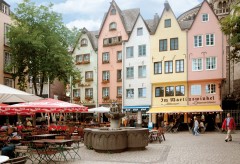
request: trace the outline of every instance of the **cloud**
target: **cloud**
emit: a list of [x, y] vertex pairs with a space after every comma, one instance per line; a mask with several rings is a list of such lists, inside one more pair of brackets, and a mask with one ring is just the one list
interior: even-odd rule
[[77, 19], [79, 20], [75, 20], [68, 23], [65, 25], [70, 29], [72, 29], [74, 27], [80, 28], [79, 29], [84, 27], [88, 30], [93, 31], [98, 30], [100, 27], [101, 21], [103, 20], [99, 19], [95, 20], [87, 19], [89, 20], [81, 19]]

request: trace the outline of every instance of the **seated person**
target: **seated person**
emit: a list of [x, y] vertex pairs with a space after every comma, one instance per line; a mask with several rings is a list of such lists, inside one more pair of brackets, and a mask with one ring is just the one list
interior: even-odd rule
[[6, 123], [4, 123], [4, 124], [1, 128], [0, 130], [3, 131], [7, 131], [8, 129], [8, 127]]
[[27, 120], [27, 124], [26, 122], [27, 127], [32, 127], [32, 124], [30, 120], [28, 118]]
[[17, 122], [17, 131], [22, 131], [22, 130], [24, 127], [20, 121], [18, 124]]
[[15, 152], [14, 154], [15, 146], [14, 144], [11, 144], [7, 146], [2, 148], [1, 153], [1, 155], [4, 155], [9, 157], [10, 158], [15, 158]]

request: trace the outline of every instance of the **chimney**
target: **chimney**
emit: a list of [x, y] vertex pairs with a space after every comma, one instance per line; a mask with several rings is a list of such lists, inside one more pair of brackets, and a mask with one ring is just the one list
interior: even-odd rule
[[170, 4], [169, 6], [168, 0], [166, 0], [164, 3], [165, 9], [168, 11], [170, 8]]
[[159, 13], [155, 13], [153, 21], [154, 21], [154, 24], [157, 24], [160, 18], [158, 14]]

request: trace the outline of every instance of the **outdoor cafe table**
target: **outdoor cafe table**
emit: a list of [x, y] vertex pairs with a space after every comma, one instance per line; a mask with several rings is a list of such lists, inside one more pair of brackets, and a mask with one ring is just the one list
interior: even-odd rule
[[33, 135], [32, 137], [36, 139], [48, 139], [53, 138], [59, 134], [41, 134], [39, 135]]
[[[63, 157], [66, 162], [67, 160], [66, 155], [64, 153], [65, 149], [64, 146], [68, 144], [73, 142], [73, 140], [51, 139], [43, 139], [39, 140], [34, 140], [32, 141], [35, 146], [35, 148], [40, 158], [39, 161], [40, 164], [42, 160], [49, 162], [51, 161], [55, 163], [54, 159], [53, 159], [58, 152], [59, 154], [59, 155]], [[44, 147], [40, 147], [36, 146], [38, 144], [44, 144]], [[54, 148], [55, 152], [52, 152], [52, 154], [49, 150]], [[50, 147], [53, 146], [52, 148]]]
[[5, 162], [9, 160], [9, 157], [8, 156], [0, 155], [0, 163], [1, 163]]

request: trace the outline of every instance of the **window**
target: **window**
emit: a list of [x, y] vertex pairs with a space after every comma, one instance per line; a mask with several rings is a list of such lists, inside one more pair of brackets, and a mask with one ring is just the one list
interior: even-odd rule
[[4, 85], [11, 87], [13, 87], [13, 79], [9, 78], [4, 78]]
[[114, 22], [112, 22], [111, 24], [110, 22], [109, 29], [110, 30], [116, 30], [117, 26], [118, 25]]
[[138, 97], [141, 98], [145, 98], [146, 96], [146, 88], [138, 88]]
[[117, 62], [122, 62], [122, 51], [117, 51]]
[[122, 37], [120, 36], [116, 37], [108, 38], [103, 39], [103, 46], [104, 46], [107, 47], [105, 46], [118, 45], [119, 43], [119, 46], [122, 42]]
[[202, 21], [205, 22], [209, 20], [208, 14], [202, 14]]
[[105, 97], [109, 97], [109, 87], [103, 87], [102, 92], [102, 96]]
[[93, 71], [89, 71], [85, 72], [85, 80], [88, 81], [93, 81]]
[[127, 67], [127, 77], [125, 78], [134, 78], [134, 67]]
[[134, 96], [134, 89], [127, 89], [126, 92], [126, 98], [133, 98]]
[[126, 50], [126, 58], [133, 58], [133, 47], [127, 47]]
[[86, 88], [85, 91], [85, 97], [93, 98], [93, 88]]
[[104, 80], [108, 81], [110, 78], [110, 72], [108, 71], [103, 71], [103, 78], [102, 76], [103, 80]]
[[167, 39], [161, 39], [163, 40], [159, 40], [159, 51], [167, 51]]
[[216, 57], [207, 57], [206, 60], [206, 70], [215, 70], [216, 68]]
[[6, 24], [4, 24], [4, 44], [8, 46], [9, 44], [9, 36], [8, 38], [7, 34], [10, 30], [10, 25]]
[[122, 81], [122, 70], [117, 70], [117, 80], [118, 82]]
[[122, 87], [117, 87], [117, 94], [118, 96], [122, 96]]
[[73, 97], [80, 97], [80, 89], [73, 89]]
[[11, 64], [11, 57], [10, 53], [5, 51], [4, 54], [4, 68], [5, 68]]
[[196, 35], [198, 36], [194, 36], [194, 47], [202, 47], [203, 46], [202, 39], [202, 35]]
[[202, 58], [198, 58], [196, 59], [192, 59], [192, 71], [201, 71], [203, 68]]
[[184, 72], [184, 60], [176, 60], [176, 71], [177, 73], [182, 72]]
[[216, 92], [216, 85], [214, 84], [207, 84], [206, 87], [206, 93], [209, 94], [215, 94]]
[[109, 52], [104, 52], [102, 56], [102, 62], [105, 63], [109, 63]]
[[85, 38], [81, 40], [81, 46], [87, 46], [88, 42], [87, 43], [87, 38], [86, 40]]
[[144, 56], [146, 56], [146, 45], [139, 45], [138, 48], [138, 55], [139, 57]]
[[184, 96], [185, 94], [185, 87], [183, 86], [176, 86], [176, 96]]
[[145, 78], [146, 76], [146, 66], [138, 66], [138, 77], [141, 78]]
[[165, 73], [173, 73], [173, 61], [165, 61]]
[[116, 15], [116, 9], [114, 8], [112, 9], [111, 10], [110, 15]]
[[155, 97], [164, 97], [164, 87], [156, 87], [155, 90]]
[[155, 62], [154, 65], [154, 74], [162, 74], [162, 62]]
[[9, 15], [9, 7], [6, 5], [2, 3], [2, 12], [8, 15]]
[[170, 50], [178, 50], [178, 38], [171, 38], [170, 41]]
[[137, 28], [137, 36], [139, 36], [143, 35], [143, 28]]
[[83, 56], [81, 55], [76, 55], [76, 63], [84, 61], [83, 60]]
[[165, 89], [165, 96], [174, 96], [174, 86], [167, 86]]
[[171, 19], [166, 19], [165, 22], [165, 26], [164, 27], [166, 28], [171, 27]]
[[214, 44], [215, 37], [214, 34], [207, 34], [206, 37], [206, 45], [209, 46], [213, 46]]
[[201, 95], [201, 85], [191, 85], [191, 95]]
[[90, 60], [90, 54], [84, 54], [83, 57], [83, 61], [89, 62]]

